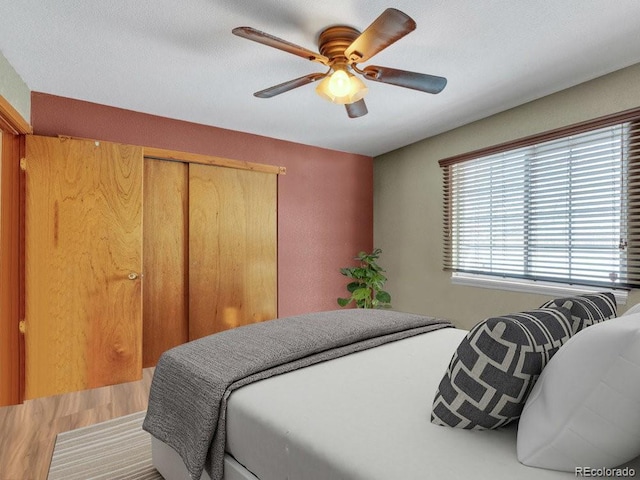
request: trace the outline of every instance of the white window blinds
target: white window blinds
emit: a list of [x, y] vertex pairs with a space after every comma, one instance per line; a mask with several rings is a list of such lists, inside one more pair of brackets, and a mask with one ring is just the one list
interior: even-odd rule
[[460, 161], [443, 161], [444, 181], [444, 269], [452, 271], [576, 284], [624, 288], [640, 285], [638, 253], [640, 177], [640, 130], [637, 123], [626, 121], [565, 135], [556, 132], [551, 140], [527, 142], [523, 145]]

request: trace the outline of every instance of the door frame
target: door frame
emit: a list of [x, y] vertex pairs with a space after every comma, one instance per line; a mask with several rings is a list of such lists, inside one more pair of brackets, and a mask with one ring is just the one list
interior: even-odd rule
[[21, 173], [20, 161], [24, 153], [24, 136], [33, 132], [31, 126], [4, 97], [0, 95], [0, 133], [2, 137], [0, 155], [0, 342], [0, 406], [22, 403], [24, 391], [24, 339], [20, 332], [20, 321], [24, 315], [24, 255], [23, 246], [24, 232], [23, 228], [24, 184], [24, 177]]

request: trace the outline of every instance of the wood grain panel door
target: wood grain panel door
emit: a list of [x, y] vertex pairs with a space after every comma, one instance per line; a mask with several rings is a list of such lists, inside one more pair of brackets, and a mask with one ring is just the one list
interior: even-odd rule
[[145, 158], [144, 199], [144, 243], [143, 334], [143, 367], [155, 366], [161, 354], [168, 349], [188, 341], [188, 175], [188, 164], [184, 163]]
[[190, 340], [241, 325], [275, 318], [277, 314], [277, 231], [276, 219], [277, 197], [277, 175], [252, 171], [193, 164], [189, 164], [189, 334]]
[[142, 302], [140, 273], [142, 265], [142, 196], [143, 162], [142, 148], [99, 142], [29, 136], [26, 140], [25, 269], [25, 379], [26, 399], [141, 379], [142, 357]]

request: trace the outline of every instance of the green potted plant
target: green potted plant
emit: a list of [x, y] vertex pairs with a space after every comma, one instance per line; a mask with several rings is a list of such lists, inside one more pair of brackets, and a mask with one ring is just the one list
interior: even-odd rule
[[359, 266], [355, 267], [340, 268], [340, 273], [353, 280], [347, 285], [347, 289], [351, 295], [347, 298], [338, 298], [337, 302], [342, 308], [348, 305], [353, 301], [358, 308], [390, 308], [391, 295], [382, 289], [387, 279], [383, 272], [386, 272], [376, 263], [382, 251], [382, 250], [378, 248], [372, 252], [368, 253], [361, 251], [354, 259], [359, 261]]

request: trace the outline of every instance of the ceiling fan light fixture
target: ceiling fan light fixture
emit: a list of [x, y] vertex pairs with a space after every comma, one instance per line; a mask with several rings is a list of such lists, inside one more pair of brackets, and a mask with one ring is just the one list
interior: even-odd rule
[[359, 101], [365, 96], [368, 91], [367, 85], [354, 75], [342, 69], [336, 69], [334, 73], [321, 81], [316, 88], [316, 92], [322, 97], [336, 104], [350, 104]]
[[349, 77], [346, 71], [342, 70], [336, 70], [330, 77], [328, 87], [332, 95], [338, 97], [347, 96], [351, 88]]

